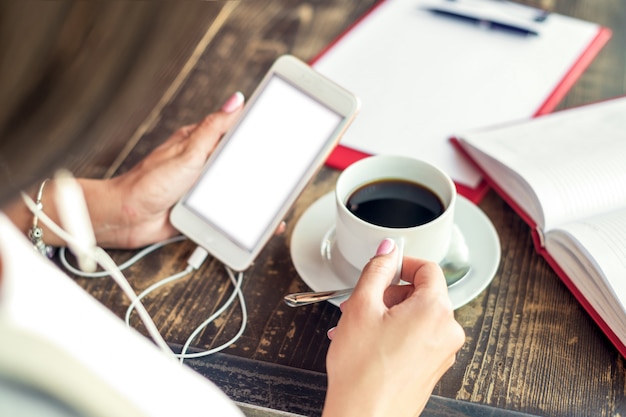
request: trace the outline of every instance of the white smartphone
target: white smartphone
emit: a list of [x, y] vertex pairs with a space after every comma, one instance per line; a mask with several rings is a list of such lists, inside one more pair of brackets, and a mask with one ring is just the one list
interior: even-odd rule
[[358, 112], [360, 102], [354, 95], [318, 73], [305, 63], [290, 55], [286, 55], [277, 59], [246, 104], [238, 121], [225, 135], [209, 158], [200, 178], [192, 188], [173, 208], [170, 218], [174, 227], [228, 266], [237, 271], [247, 269], [275, 231], [295, 200], [327, 157]]

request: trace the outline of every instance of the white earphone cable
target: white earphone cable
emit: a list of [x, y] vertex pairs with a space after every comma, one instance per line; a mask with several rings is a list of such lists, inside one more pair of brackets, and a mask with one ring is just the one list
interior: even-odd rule
[[[224, 266], [234, 287], [233, 291], [225, 303], [208, 318], [197, 327], [186, 340], [180, 354], [174, 354], [163, 338], [141, 301], [148, 295], [165, 285], [172, 283], [188, 275], [201, 266], [208, 253], [202, 248], [198, 246], [187, 261], [188, 265], [184, 270], [163, 279], [153, 284], [137, 295], [134, 291], [121, 271], [129, 267], [156, 250], [169, 244], [185, 240], [184, 235], [175, 237], [150, 245], [138, 252], [126, 261], [118, 266], [108, 254], [103, 249], [96, 246], [89, 248], [83, 248], [85, 252], [100, 264], [103, 270], [95, 272], [89, 272], [83, 271], [70, 264], [66, 256], [66, 247], [61, 247], [59, 253], [61, 264], [70, 272], [78, 276], [86, 278], [98, 278], [111, 276], [122, 289], [131, 301], [125, 315], [125, 323], [130, 327], [130, 318], [132, 311], [136, 309], [150, 336], [160, 348], [173, 355], [182, 363], [186, 359], [204, 357], [220, 351], [230, 346], [238, 340], [245, 330], [247, 322], [247, 309], [241, 288], [244, 272], [238, 272], [236, 279], [233, 270]], [[193, 341], [204, 329], [232, 305], [237, 296], [242, 314], [241, 324], [240, 328], [233, 338], [221, 345], [205, 351], [192, 353], [186, 353]], [[28, 195], [23, 194], [23, 199], [30, 210], [35, 214], [56, 234], [67, 242], [79, 245], [78, 241], [54, 222], [41, 210], [37, 206]]]
[[[65, 247], [61, 247], [59, 254], [62, 265], [69, 271], [78, 276], [88, 278], [97, 278], [111, 276], [131, 301], [125, 315], [125, 323], [130, 328], [130, 314], [136, 309], [150, 336], [159, 347], [171, 357], [177, 358], [182, 364], [185, 359], [206, 356], [222, 350], [233, 344], [244, 332], [247, 321], [247, 310], [241, 287], [244, 272], [239, 272], [236, 279], [232, 270], [225, 266], [230, 279], [234, 286], [233, 292], [221, 307], [194, 330], [185, 342], [180, 354], [175, 354], [167, 344], [141, 301], [147, 295], [165, 285], [176, 281], [188, 275], [200, 267], [208, 255], [207, 251], [198, 245], [187, 261], [188, 265], [184, 270], [153, 284], [137, 295], [122, 272], [150, 253], [168, 244], [184, 240], [185, 236], [177, 236], [146, 247], [118, 266], [108, 253], [96, 245], [81, 188], [68, 171], [56, 173], [60, 184], [64, 185], [57, 192], [57, 205], [66, 212], [66, 218], [72, 211], [73, 216], [65, 220], [71, 223], [72, 229], [70, 233], [58, 225], [43, 212], [42, 206], [37, 204], [26, 194], [22, 192], [22, 198], [33, 215], [47, 225], [50, 230], [66, 242], [73, 251], [78, 251], [77, 259], [81, 266], [86, 262], [95, 261], [102, 267], [103, 271], [95, 271], [95, 263], [86, 271], [76, 268], [68, 262]], [[206, 351], [188, 354], [187, 352], [193, 340], [212, 322], [231, 306], [237, 296], [239, 300], [242, 314], [242, 320], [240, 328], [236, 335], [226, 343]], [[78, 217], [84, 224], [73, 221], [74, 217]], [[76, 207], [81, 208], [85, 212], [77, 212]], [[71, 200], [78, 206], [68, 205]]]
[[[146, 247], [138, 252], [126, 261], [117, 267], [122, 271], [135, 264], [144, 257], [158, 249], [169, 244], [181, 241], [186, 240], [186, 236], [179, 235], [151, 245]], [[107, 271], [88, 272], [82, 271], [69, 263], [66, 256], [66, 247], [59, 247], [59, 257], [62, 264], [67, 270], [76, 275], [86, 278], [95, 278], [106, 277], [110, 275]]]
[[67, 242], [81, 248], [85, 254], [89, 256], [100, 264], [103, 269], [109, 272], [111, 276], [130, 300], [136, 303], [136, 307], [139, 315], [144, 323], [149, 334], [156, 344], [171, 357], [176, 358], [170, 348], [164, 340], [150, 316], [125, 277], [113, 260], [102, 248], [96, 246], [90, 247], [86, 247], [78, 240], [64, 230], [48, 217], [35, 203], [27, 194], [22, 193], [23, 200], [31, 212], [37, 215], [42, 222], [46, 224], [51, 231]]
[[[196, 328], [187, 339], [182, 349], [180, 354], [176, 354], [182, 364], [185, 359], [197, 358], [210, 355], [226, 348], [230, 346], [239, 339], [245, 330], [247, 321], [247, 310], [241, 287], [243, 279], [243, 272], [239, 272], [236, 279], [233, 272], [230, 268], [225, 267], [230, 279], [234, 286], [233, 292], [222, 306]], [[234, 301], [235, 297], [238, 297], [242, 313], [242, 322], [239, 330], [236, 335], [227, 342], [217, 347], [205, 351], [188, 354], [187, 351], [195, 337], [202, 331], [228, 308], [231, 306]], [[163, 279], [153, 284], [140, 293], [137, 298], [138, 302], [154, 291], [165, 285], [176, 281], [184, 277], [199, 267], [208, 254], [204, 249], [198, 246], [188, 260], [188, 267], [184, 270], [169, 277]], [[136, 302], [132, 302], [127, 309], [125, 316], [125, 322], [130, 328], [130, 317], [137, 304]]]
[[[180, 354], [177, 355], [180, 359], [181, 364], [186, 359], [197, 358], [207, 356], [220, 351], [230, 346], [238, 340], [245, 330], [247, 321], [247, 310], [244, 297], [241, 290], [241, 286], [243, 279], [243, 272], [238, 272], [236, 280], [233, 272], [230, 268], [226, 267], [229, 277], [234, 286], [234, 290], [228, 300], [213, 315], [208, 318], [194, 330], [188, 338], [183, 347]], [[238, 297], [242, 314], [240, 329], [234, 337], [227, 342], [219, 346], [206, 351], [188, 354], [187, 351], [195, 337], [209, 324], [219, 316], [231, 305], [236, 295]]]

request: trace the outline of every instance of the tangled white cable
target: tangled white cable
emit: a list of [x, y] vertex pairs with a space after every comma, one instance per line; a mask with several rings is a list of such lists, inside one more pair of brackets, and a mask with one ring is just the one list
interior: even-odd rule
[[[82, 240], [67, 232], [46, 215], [27, 194], [22, 193], [23, 200], [31, 212], [35, 215], [54, 233], [74, 248], [80, 248], [81, 254], [90, 258], [101, 266], [104, 271], [90, 272], [85, 272], [73, 266], [67, 261], [65, 248], [61, 248], [60, 255], [61, 263], [69, 271], [78, 276], [89, 278], [112, 277], [131, 301], [126, 313], [125, 320], [130, 328], [130, 314], [136, 309], [150, 336], [163, 351], [182, 363], [185, 359], [196, 358], [210, 355], [229, 347], [239, 339], [245, 330], [247, 319], [247, 311], [241, 287], [243, 279], [243, 272], [239, 272], [236, 279], [232, 270], [225, 266], [230, 279], [234, 286], [234, 290], [226, 302], [214, 313], [196, 328], [186, 340], [180, 354], [175, 354], [163, 338], [141, 301], [145, 297], [152, 292], [165, 285], [181, 279], [200, 267], [208, 254], [203, 248], [197, 246], [187, 262], [188, 266], [182, 271], [153, 284], [138, 295], [134, 291], [122, 271], [157, 249], [174, 242], [185, 240], [184, 236], [179, 236], [148, 246], [119, 266], [115, 262], [106, 251], [95, 245], [87, 245]], [[242, 315], [242, 321], [239, 331], [231, 340], [217, 347], [205, 351], [187, 354], [187, 351], [196, 337], [232, 304], [235, 298], [239, 299]]]
[[137, 298], [135, 293], [129, 283], [110, 256], [101, 248], [96, 246], [86, 246], [80, 241], [59, 226], [42, 211], [38, 208], [34, 201], [26, 194], [22, 193], [23, 200], [31, 212], [37, 215], [42, 222], [54, 233], [69, 244], [80, 247], [84, 255], [88, 256], [99, 264], [104, 270], [108, 271], [111, 276], [129, 298], [133, 302], [137, 301], [137, 311], [145, 325], [149, 334], [155, 342], [162, 350], [172, 356], [173, 353], [163, 338], [143, 305]]
[[[224, 266], [234, 287], [231, 294], [224, 304], [196, 328], [187, 339], [180, 353], [174, 355], [182, 363], [187, 359], [197, 358], [207, 356], [225, 349], [235, 343], [241, 336], [245, 330], [247, 322], [247, 309], [241, 287], [243, 279], [243, 272], [238, 272], [236, 279], [234, 272], [229, 268]], [[238, 298], [242, 314], [241, 324], [240, 328], [233, 338], [219, 346], [205, 351], [191, 353], [187, 353], [194, 339], [211, 323], [232, 305], [236, 297]], [[125, 314], [125, 323], [131, 328], [130, 317], [133, 311], [142, 304], [142, 300], [147, 296], [163, 286], [177, 281], [185, 277], [200, 267], [208, 254], [204, 249], [198, 246], [187, 261], [188, 265], [184, 270], [154, 283], [140, 293], [136, 297], [130, 304]], [[121, 271], [131, 266], [149, 254], [166, 245], [187, 239], [182, 236], [178, 236], [161, 242], [156, 243], [145, 248], [117, 267]], [[89, 278], [96, 278], [111, 276], [108, 270], [93, 272], [84, 272], [70, 264], [66, 257], [66, 252], [64, 248], [59, 253], [62, 265], [77, 276]]]
[[[118, 265], [118, 269], [122, 271], [133, 265], [149, 254], [160, 248], [169, 244], [181, 241], [186, 240], [186, 237], [179, 235], [151, 245], [144, 248], [138, 252], [122, 264]], [[66, 256], [66, 248], [62, 246], [59, 250], [59, 257], [62, 264], [68, 271], [78, 276], [86, 278], [97, 278], [110, 276], [109, 272], [105, 271], [90, 272], [86, 272], [79, 269], [70, 264]]]

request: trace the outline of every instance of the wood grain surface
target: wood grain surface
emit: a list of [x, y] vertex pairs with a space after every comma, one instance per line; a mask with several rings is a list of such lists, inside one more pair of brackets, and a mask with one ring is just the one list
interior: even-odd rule
[[[528, 226], [492, 191], [479, 205], [494, 223], [502, 243], [502, 261], [493, 283], [473, 301], [455, 311], [468, 336], [455, 364], [436, 387], [434, 395], [544, 416], [626, 416], [626, 363], [545, 262], [534, 251]], [[187, 47], [186, 60], [180, 59], [153, 88], [163, 94], [149, 102], [152, 110], [134, 121], [134, 129], [127, 129], [129, 141], [117, 141], [99, 163], [107, 169], [85, 170], [102, 176], [123, 172], [169, 136], [176, 128], [196, 121], [217, 108], [237, 89], [248, 96], [276, 57], [288, 52], [308, 61], [373, 5], [375, 1], [335, 0], [320, 1], [256, 0], [236, 2], [202, 2], [194, 16], [205, 16], [185, 28], [191, 40], [204, 42], [199, 54]], [[324, 372], [327, 347], [326, 331], [337, 323], [341, 311], [327, 302], [294, 309], [283, 304], [282, 298], [286, 293], [309, 289], [294, 270], [289, 251], [290, 236], [298, 219], [311, 203], [332, 189], [339, 172], [323, 167], [288, 214], [286, 233], [272, 239], [245, 276], [244, 289], [249, 317], [245, 335], [223, 353], [240, 357], [309, 371]], [[561, 109], [626, 94], [626, 4], [621, 0], [547, 0], [528, 3], [602, 24], [613, 31], [612, 38], [561, 103]], [[168, 342], [182, 344], [193, 329], [221, 305], [233, 289], [221, 265], [212, 259], [193, 275], [146, 298], [146, 305]], [[129, 269], [126, 274], [137, 291], [184, 268], [194, 245], [186, 241], [168, 246]], [[238, 305], [233, 307], [200, 335], [192, 344], [202, 350], [224, 343], [238, 331], [241, 315]], [[87, 280], [78, 278], [78, 283], [122, 317], [129, 302], [110, 279]], [[112, 251], [118, 262], [132, 255], [131, 251]], [[141, 332], [144, 328], [133, 317], [133, 323]]]

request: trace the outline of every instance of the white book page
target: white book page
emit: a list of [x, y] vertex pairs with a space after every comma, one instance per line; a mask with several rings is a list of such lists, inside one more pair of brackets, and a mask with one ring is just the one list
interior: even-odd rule
[[546, 235], [546, 249], [603, 319], [609, 325], [624, 344], [626, 344], [626, 208], [566, 225]]
[[[541, 229], [547, 231], [560, 224], [626, 206], [626, 98], [620, 98], [551, 114], [527, 121], [489, 130], [474, 132], [460, 135], [463, 141], [506, 166], [520, 176], [514, 181], [522, 181], [533, 190], [541, 204], [541, 209], [526, 208], [528, 213], [536, 213], [534, 219]], [[492, 179], [497, 182], [503, 182], [502, 176], [492, 172]], [[517, 196], [505, 188], [513, 199], [517, 201]], [[528, 199], [518, 204], [533, 204]]]
[[[451, 135], [461, 130], [476, 129], [533, 116], [597, 35], [600, 27], [596, 24], [552, 13], [541, 25], [540, 35], [528, 37], [501, 31], [486, 30], [478, 26], [435, 15], [423, 9], [433, 0], [385, 0], [344, 36], [314, 64], [315, 68], [359, 96], [362, 102], [361, 112], [342, 139], [342, 145], [371, 154], [399, 154], [424, 159], [439, 166], [458, 182], [475, 188], [482, 178], [476, 169], [456, 151], [449, 141]], [[487, 1], [485, 7], [507, 7], [506, 2]]]

